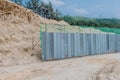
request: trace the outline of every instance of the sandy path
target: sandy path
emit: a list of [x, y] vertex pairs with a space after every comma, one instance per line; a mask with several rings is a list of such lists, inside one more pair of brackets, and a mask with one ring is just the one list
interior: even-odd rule
[[[120, 74], [119, 68], [120, 69], [119, 65], [120, 55], [119, 53], [114, 53], [116, 54], [110, 54], [97, 56], [93, 56], [80, 58], [67, 59], [63, 60], [53, 61], [43, 62], [30, 64], [24, 65], [20, 65], [5, 67], [0, 67], [0, 80], [113, 80], [113, 78], [116, 79], [114, 80], [120, 80], [120, 79], [119, 79], [120, 75], [116, 75], [116, 74]], [[114, 77], [106, 77], [110, 75]]]

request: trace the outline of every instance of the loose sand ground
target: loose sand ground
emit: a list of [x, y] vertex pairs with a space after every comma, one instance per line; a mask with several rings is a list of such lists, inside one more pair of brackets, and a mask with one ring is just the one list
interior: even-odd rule
[[120, 58], [120, 53], [112, 53], [114, 54], [110, 54], [102, 55], [92, 56], [80, 58], [64, 59], [65, 60], [50, 61], [44, 62], [46, 61], [41, 61], [37, 63], [33, 63], [24, 65], [8, 66], [4, 67], [0, 67], [0, 80], [120, 80], [120, 62], [119, 64]]

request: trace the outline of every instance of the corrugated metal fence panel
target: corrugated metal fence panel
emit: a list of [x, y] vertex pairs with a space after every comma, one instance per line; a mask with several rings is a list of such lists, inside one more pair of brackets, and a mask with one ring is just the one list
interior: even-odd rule
[[93, 34], [93, 45], [92, 43], [93, 47], [93, 55], [96, 54], [96, 34]]
[[61, 59], [75, 57], [82, 56], [93, 55], [109, 53], [116, 52], [120, 52], [120, 35], [112, 34], [90, 34], [74, 33], [57, 33], [47, 32], [43, 32], [42, 35], [42, 59], [45, 60], [50, 60]]
[[78, 48], [80, 52], [79, 51], [79, 56], [83, 56], [84, 53], [83, 46], [84, 48], [83, 43], [84, 45], [83, 40], [83, 34], [79, 33], [79, 44], [77, 44], [81, 47]]
[[68, 58], [72, 57], [71, 56], [71, 43], [70, 34], [68, 34], [68, 48], [67, 46], [68, 50]]
[[64, 57], [67, 58], [68, 58], [68, 35], [69, 34], [65, 33], [64, 44], [64, 48], [65, 50], [64, 55], [65, 53]]
[[79, 34], [75, 33], [74, 40], [74, 53], [75, 55], [73, 56], [77, 57], [78, 55], [78, 35]]
[[42, 42], [41, 40], [42, 44], [42, 59], [44, 60], [48, 59], [46, 57], [46, 33], [44, 31], [42, 34]]
[[118, 50], [118, 45], [117, 47], [118, 43], [118, 35], [115, 35], [115, 52], [119, 51]]
[[53, 42], [54, 44], [53, 37], [53, 33], [46, 33], [46, 51], [47, 55], [45, 56], [47, 56], [47, 60], [52, 60], [54, 55], [53, 54], [54, 50], [54, 46]]
[[94, 53], [94, 44], [93, 46], [94, 42], [94, 38], [93, 40], [94, 35], [92, 33], [91, 36], [91, 55], [95, 54]]
[[115, 52], [115, 35], [114, 34], [110, 34], [109, 37], [109, 53]]
[[117, 35], [117, 52], [120, 52], [120, 35]]
[[108, 53], [107, 46], [107, 35], [105, 33], [103, 38], [104, 42], [103, 40], [104, 46], [104, 54], [107, 53]]
[[98, 36], [99, 44], [99, 54], [103, 54], [103, 44], [104, 46], [103, 41], [103, 35], [98, 34], [100, 35]]
[[[59, 47], [58, 43], [59, 45], [58, 41], [59, 39], [57, 33], [54, 33], [54, 54], [53, 52], [54, 56], [53, 58], [56, 59], [58, 59], [59, 53]], [[44, 54], [45, 54], [45, 53], [44, 52]], [[57, 53], [57, 54], [56, 55], [56, 53]]]
[[99, 36], [101, 35], [97, 34], [96, 35], [96, 54], [99, 54], [100, 52], [99, 48], [100, 50], [99, 46], [100, 47], [99, 43], [100, 45], [100, 40]]
[[85, 34], [85, 40], [86, 50], [85, 48], [86, 52], [86, 55], [85, 56], [89, 55], [89, 34]]
[[75, 42], [74, 44], [75, 40], [75, 34], [73, 32], [71, 35], [71, 49], [72, 51], [71, 52], [72, 56], [70, 57], [75, 57], [75, 50], [74, 52], [75, 48]]
[[82, 38], [83, 42], [83, 52], [82, 56], [86, 56], [87, 51], [86, 48], [86, 39], [85, 41], [86, 37], [86, 34], [82, 34], [83, 36], [83, 40]]

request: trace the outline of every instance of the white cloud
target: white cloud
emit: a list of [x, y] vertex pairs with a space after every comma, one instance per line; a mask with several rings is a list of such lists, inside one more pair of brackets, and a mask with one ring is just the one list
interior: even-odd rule
[[86, 9], [82, 8], [74, 8], [73, 11], [74, 9], [74, 13], [79, 14], [87, 14], [88, 13]]
[[48, 3], [49, 1], [55, 6], [61, 6], [65, 4], [63, 1], [59, 0], [42, 0], [43, 2]]

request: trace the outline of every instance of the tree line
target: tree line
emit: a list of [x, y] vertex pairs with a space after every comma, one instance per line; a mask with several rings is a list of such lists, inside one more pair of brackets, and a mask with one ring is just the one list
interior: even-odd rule
[[23, 0], [10, 0], [12, 1], [27, 8], [32, 10], [34, 12], [45, 18], [58, 20], [59, 21], [61, 16], [61, 12], [57, 9], [53, 8], [53, 6], [51, 2], [47, 3], [49, 4], [42, 2], [44, 1], [36, 0], [29, 0], [24, 3], [23, 4]]
[[62, 15], [60, 11], [59, 10], [54, 8], [51, 2], [50, 2], [47, 4], [42, 1], [38, 0], [30, 0], [26, 1], [23, 5], [23, 0], [11, 0], [14, 2], [27, 8], [32, 10], [36, 13], [45, 18], [57, 20], [60, 21], [58, 20], [63, 20], [67, 22], [71, 25], [75, 25], [86, 26], [103, 27], [118, 28], [120, 28], [120, 21], [119, 19], [111, 18], [113, 19], [101, 18], [90, 18], [78, 16], [72, 16], [66, 15]]
[[103, 27], [116, 28], [120, 28], [120, 20], [115, 18], [110, 19], [104, 18], [100, 19], [102, 18], [90, 18], [78, 16], [62, 16], [61, 19], [67, 22], [71, 25], [75, 25], [86, 26], [90, 26], [99, 27]]

